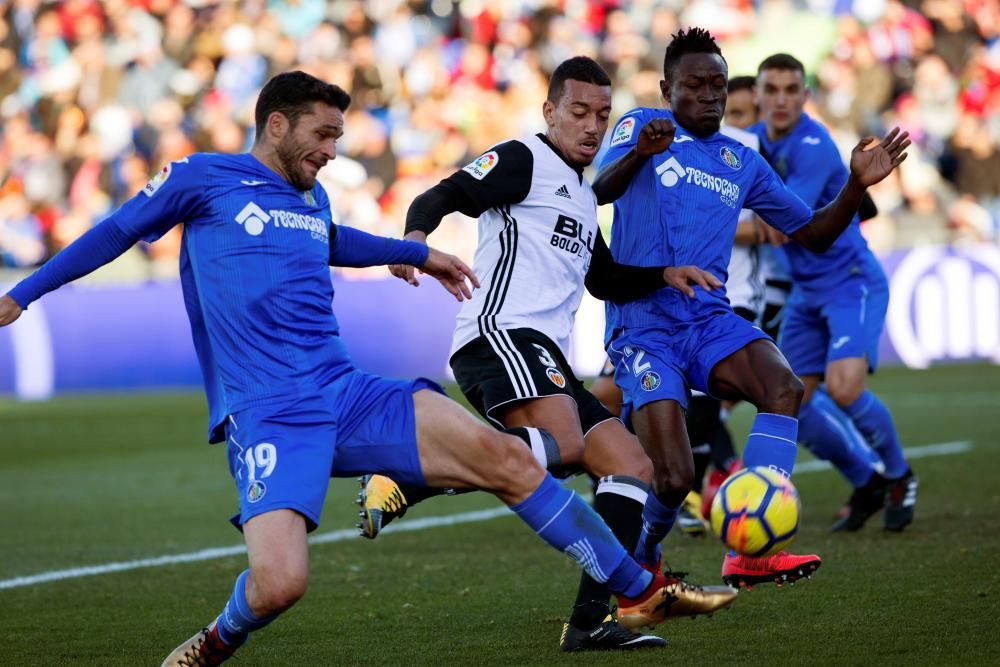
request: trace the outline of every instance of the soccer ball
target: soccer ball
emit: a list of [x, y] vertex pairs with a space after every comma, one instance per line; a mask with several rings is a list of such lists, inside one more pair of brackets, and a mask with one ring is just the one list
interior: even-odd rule
[[780, 550], [791, 542], [797, 530], [800, 510], [800, 501], [796, 490], [790, 481], [778, 472], [764, 467], [754, 467], [734, 473], [720, 487], [711, 507], [711, 523], [713, 531], [728, 547], [741, 554], [753, 557], [767, 556]]

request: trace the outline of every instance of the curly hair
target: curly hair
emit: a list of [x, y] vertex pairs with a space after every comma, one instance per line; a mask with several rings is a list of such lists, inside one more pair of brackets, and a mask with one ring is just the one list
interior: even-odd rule
[[696, 27], [691, 27], [686, 31], [682, 29], [677, 32], [666, 49], [664, 57], [664, 78], [668, 81], [672, 81], [673, 72], [682, 56], [692, 53], [707, 53], [722, 56], [721, 50], [715, 39], [707, 30]]

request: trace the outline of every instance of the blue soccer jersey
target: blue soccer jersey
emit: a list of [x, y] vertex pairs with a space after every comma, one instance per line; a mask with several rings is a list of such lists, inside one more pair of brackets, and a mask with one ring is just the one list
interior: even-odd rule
[[[778, 176], [756, 151], [720, 133], [700, 139], [678, 126], [673, 143], [665, 152], [650, 157], [637, 171], [624, 195], [614, 203], [614, 219], [610, 246], [615, 259], [621, 263], [645, 266], [664, 265], [695, 265], [725, 280], [740, 208], [752, 209], [771, 225], [790, 235], [810, 221], [813, 211], [784, 185]], [[618, 306], [608, 304], [608, 335], [620, 327], [658, 326], [671, 321], [697, 321], [716, 313], [731, 311], [723, 290], [704, 291], [696, 287], [696, 296], [693, 300], [668, 287], [638, 300]], [[636, 144], [641, 128], [652, 118], [666, 118], [677, 124], [669, 110], [641, 108], [628, 112], [615, 126], [601, 168], [620, 158]]]
[[220, 424], [233, 412], [262, 404], [314, 395], [316, 388], [350, 368], [350, 360], [338, 334], [338, 323], [331, 309], [333, 291], [329, 270], [332, 221], [328, 196], [318, 183], [308, 192], [299, 191], [251, 155], [196, 154], [166, 166], [142, 191], [122, 206], [109, 220], [130, 237], [153, 241], [182, 221], [184, 228], [180, 267], [185, 304], [190, 318], [194, 343], [203, 374], [210, 413], [210, 440], [222, 439]]
[[[835, 144], [826, 129], [803, 112], [797, 123], [787, 135], [774, 141], [768, 141], [765, 123], [758, 123], [748, 128], [760, 138], [762, 152], [788, 187], [814, 209], [819, 209], [833, 201], [846, 182], [849, 173]], [[861, 233], [859, 220], [857, 215], [829, 249], [822, 253], [813, 252], [794, 242], [785, 245], [784, 249], [792, 280], [803, 288], [813, 291], [822, 291], [836, 288], [846, 276], [859, 273], [880, 275], [880, 270]]]

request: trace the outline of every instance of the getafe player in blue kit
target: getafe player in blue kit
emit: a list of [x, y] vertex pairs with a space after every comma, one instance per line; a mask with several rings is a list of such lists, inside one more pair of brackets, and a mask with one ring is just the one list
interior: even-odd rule
[[[826, 207], [814, 211], [789, 190], [758, 153], [719, 133], [727, 96], [727, 65], [709, 32], [694, 28], [679, 32], [666, 50], [661, 91], [671, 110], [644, 108], [629, 111], [616, 125], [594, 189], [600, 203], [615, 201], [611, 248], [616, 261], [633, 265], [694, 264], [722, 278], [726, 273], [740, 208], [752, 209], [767, 223], [814, 251], [823, 252], [849, 226], [867, 187], [883, 179], [904, 159], [908, 136], [895, 130], [879, 143], [867, 137], [851, 153], [851, 174], [842, 190]], [[608, 304], [606, 342], [623, 395], [623, 410], [654, 463], [653, 492], [647, 496], [637, 557], [649, 567], [660, 559], [659, 544], [676, 521], [678, 509], [693, 483], [692, 454], [684, 426], [684, 411], [691, 388], [722, 398], [745, 399], [759, 409], [742, 455], [746, 466], [768, 466], [790, 475], [796, 455], [797, 414], [804, 387], [765, 333], [734, 313], [721, 290], [697, 290], [694, 299], [685, 299], [666, 289], [625, 304]], [[726, 583], [750, 585], [758, 582], [792, 580], [813, 571], [820, 563], [819, 557], [783, 554], [756, 559], [729, 553], [721, 570]]]
[[[799, 414], [800, 440], [807, 442], [816, 454], [833, 462], [856, 488], [848, 503], [849, 512], [834, 525], [832, 530], [859, 530], [868, 518], [884, 506], [883, 527], [898, 532], [912, 521], [918, 482], [906, 462], [888, 408], [865, 387], [865, 376], [876, 368], [878, 343], [888, 304], [889, 292], [887, 279], [861, 233], [857, 216], [827, 251], [819, 254], [794, 241], [783, 246], [794, 284], [792, 295], [786, 305], [785, 320], [779, 342], [780, 349], [806, 387]], [[832, 200], [848, 180], [848, 172], [829, 133], [802, 110], [807, 97], [803, 64], [789, 54], [776, 54], [764, 60], [758, 68], [757, 95], [763, 120], [749, 129], [759, 135], [764, 153], [786, 185], [812, 207], [824, 206]], [[884, 463], [884, 477], [872, 468], [869, 448], [857, 436], [858, 431]], [[842, 425], [848, 418], [857, 430]], [[825, 379], [825, 392], [819, 384]]]
[[334, 158], [350, 98], [344, 91], [299, 71], [276, 76], [263, 87], [255, 109], [256, 141], [250, 153], [239, 155], [196, 154], [167, 166], [128, 202], [0, 299], [0, 326], [8, 325], [40, 296], [114, 259], [139, 239], [154, 240], [179, 223], [185, 224], [180, 265], [183, 292], [209, 403], [209, 441], [227, 443], [229, 466], [238, 492], [240, 512], [232, 521], [243, 531], [250, 567], [237, 577], [231, 597], [216, 620], [169, 655], [163, 665], [217, 665], [229, 658], [251, 633], [267, 625], [304, 595], [308, 578], [307, 533], [316, 528], [330, 476], [353, 476], [374, 471], [411, 483], [442, 487], [486, 489], [501, 499], [546, 542], [574, 558], [588, 574], [629, 599], [633, 625], [651, 625], [662, 621], [669, 601], [665, 587], [631, 558], [594, 511], [545, 472], [521, 440], [488, 427], [450, 399], [430, 380], [389, 380], [360, 371], [353, 364], [338, 335], [329, 266], [415, 265], [441, 281], [460, 301], [472, 295], [466, 279], [478, 285], [470, 269], [454, 257], [420, 244], [376, 237], [332, 222], [328, 197], [316, 181], [317, 171]]

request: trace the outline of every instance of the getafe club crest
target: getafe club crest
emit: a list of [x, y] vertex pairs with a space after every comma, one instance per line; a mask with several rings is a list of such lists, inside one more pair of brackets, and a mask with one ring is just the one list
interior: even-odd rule
[[266, 494], [266, 486], [262, 480], [253, 480], [247, 489], [247, 498], [250, 503], [256, 503]]
[[661, 383], [660, 375], [653, 371], [646, 371], [642, 376], [640, 380], [641, 387], [645, 391], [653, 391], [659, 387]]
[[741, 162], [735, 153], [728, 147], [723, 147], [720, 151], [720, 156], [722, 160], [726, 165], [735, 170], [740, 169], [742, 165]]

